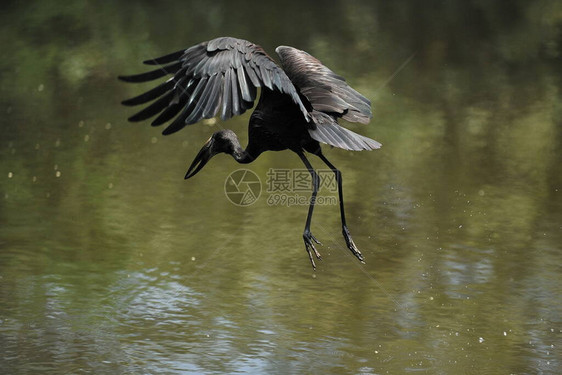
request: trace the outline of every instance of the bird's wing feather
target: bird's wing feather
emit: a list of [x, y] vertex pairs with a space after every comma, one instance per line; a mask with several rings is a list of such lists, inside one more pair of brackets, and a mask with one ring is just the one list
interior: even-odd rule
[[347, 150], [357, 151], [377, 149], [381, 147], [381, 143], [369, 138], [353, 132], [339, 125], [334, 116], [325, 113], [320, 111], [312, 110], [311, 115], [312, 119], [315, 126], [309, 127], [308, 131], [310, 135], [314, 140]]
[[257, 87], [264, 87], [287, 94], [300, 109], [305, 119], [310, 122], [310, 116], [292, 82], [286, 74], [265, 52], [260, 46], [244, 40], [230, 37], [221, 37], [157, 58], [145, 61], [149, 65], [159, 65], [159, 69], [136, 75], [118, 77], [125, 82], [146, 82], [169, 75], [173, 76], [157, 87], [135, 97], [122, 102], [126, 105], [139, 105], [155, 100], [148, 107], [131, 117], [129, 121], [141, 121], [159, 114], [152, 123], [155, 127], [175, 118], [163, 133], [169, 134], [179, 130], [187, 125], [195, 123], [205, 118], [211, 118], [220, 113], [221, 118], [225, 120], [243, 113], [253, 106], [257, 93]]
[[372, 116], [370, 101], [348, 85], [344, 78], [338, 75], [325, 66], [317, 59], [306, 52], [288, 46], [278, 46], [276, 51], [280, 58], [284, 70], [301, 94], [305, 96], [315, 110], [331, 114], [351, 122], [368, 123]]
[[312, 120], [308, 126], [308, 131], [311, 137], [317, 141], [348, 150], [371, 150], [381, 148], [381, 143], [353, 132], [339, 125], [336, 119], [341, 118], [351, 122], [368, 123], [372, 116], [370, 101], [348, 85], [343, 77], [336, 74], [311, 55], [305, 52], [292, 47], [280, 46], [276, 50], [281, 60], [282, 65], [286, 73], [298, 90], [310, 103], [313, 109], [310, 113]]

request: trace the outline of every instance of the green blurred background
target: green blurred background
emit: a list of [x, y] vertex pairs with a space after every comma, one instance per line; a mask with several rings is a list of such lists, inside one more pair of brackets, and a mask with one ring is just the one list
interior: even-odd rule
[[[69, 373], [155, 374], [195, 373], [436, 374], [558, 374], [562, 368], [562, 251], [562, 2], [554, 0], [522, 1], [194, 1], [150, 2], [48, 1], [4, 2], [0, 14], [2, 52], [0, 71], [0, 367], [5, 374]], [[249, 113], [226, 122], [197, 124], [167, 138], [146, 123], [134, 124], [125, 121], [134, 111], [119, 102], [152, 86], [123, 84], [116, 76], [144, 71], [141, 61], [224, 35], [248, 39], [263, 46], [274, 58], [276, 45], [291, 45], [313, 54], [372, 101], [374, 117], [368, 126], [348, 124], [349, 128], [383, 143], [382, 150], [356, 153], [325, 147], [325, 155], [342, 170], [349, 228], [367, 263], [361, 266], [349, 253], [341, 236], [337, 206], [317, 207], [311, 229], [324, 245], [318, 248], [325, 258], [313, 274], [301, 238], [307, 206], [269, 206], [264, 196], [248, 208], [232, 205], [224, 195], [226, 178], [240, 167], [229, 156], [217, 156], [193, 180], [182, 180], [188, 165], [207, 138], [220, 128], [232, 128], [245, 144]], [[302, 168], [299, 158], [287, 151], [264, 154], [248, 167], [264, 182], [269, 168]]]

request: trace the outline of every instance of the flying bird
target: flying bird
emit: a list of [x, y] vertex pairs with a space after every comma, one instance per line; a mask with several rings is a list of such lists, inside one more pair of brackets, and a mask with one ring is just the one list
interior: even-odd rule
[[142, 121], [158, 115], [152, 122], [153, 127], [168, 123], [162, 134], [171, 134], [189, 125], [218, 116], [224, 121], [253, 107], [260, 87], [259, 101], [249, 120], [249, 141], [245, 150], [232, 130], [225, 129], [215, 132], [203, 146], [188, 169], [184, 179], [191, 178], [199, 172], [215, 154], [226, 153], [242, 164], [250, 163], [265, 151], [290, 150], [297, 154], [311, 174], [313, 189], [303, 234], [304, 244], [313, 268], [317, 268], [313, 258], [322, 259], [314, 244], [321, 244], [312, 234], [310, 228], [313, 211], [320, 180], [318, 175], [307, 158], [305, 152], [316, 155], [332, 170], [336, 177], [343, 237], [349, 250], [363, 263], [364, 258], [351, 237], [345, 220], [341, 172], [322, 154], [321, 143], [347, 150], [371, 150], [381, 148], [379, 142], [353, 132], [339, 125], [337, 119], [366, 124], [372, 117], [370, 101], [347, 84], [344, 78], [336, 74], [307, 52], [289, 46], [280, 46], [276, 48], [281, 64], [277, 64], [260, 46], [245, 40], [229, 37], [221, 37], [160, 57], [145, 61], [145, 64], [158, 66], [155, 70], [140, 74], [118, 77], [123, 81], [136, 83], [150, 81], [166, 76], [172, 76], [147, 92], [122, 102], [126, 106], [139, 105], [154, 101], [128, 120], [134, 122]]

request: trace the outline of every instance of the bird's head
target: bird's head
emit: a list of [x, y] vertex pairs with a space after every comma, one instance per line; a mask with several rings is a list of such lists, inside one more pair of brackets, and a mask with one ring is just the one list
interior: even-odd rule
[[240, 145], [236, 135], [232, 130], [224, 129], [214, 133], [204, 145], [195, 158], [188, 170], [185, 176], [185, 180], [192, 177], [199, 172], [212, 157], [220, 153], [226, 153], [232, 155], [240, 149]]

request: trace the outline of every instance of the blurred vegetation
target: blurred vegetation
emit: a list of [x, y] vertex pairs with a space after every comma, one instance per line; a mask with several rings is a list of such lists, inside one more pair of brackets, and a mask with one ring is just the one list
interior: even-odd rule
[[[258, 320], [258, 311], [297, 310], [306, 324], [284, 337], [285, 350], [299, 341], [307, 324], [318, 324], [325, 335], [337, 337], [342, 327], [331, 323], [339, 317], [370, 309], [382, 314], [397, 303], [408, 307], [401, 317], [377, 316], [352, 334], [370, 344], [369, 335], [387, 338], [387, 350], [426, 344], [437, 350], [421, 353], [442, 364], [455, 357], [459, 368], [483, 369], [492, 363], [491, 357], [478, 364], [460, 354], [451, 326], [503, 326], [516, 332], [508, 345], [488, 340], [497, 369], [517, 373], [534, 372], [534, 355], [548, 346], [544, 336], [534, 333], [542, 349], [528, 345], [529, 315], [551, 322], [559, 320], [561, 303], [551, 306], [558, 279], [552, 280], [560, 259], [562, 196], [562, 3], [556, 0], [520, 1], [323, 1], [264, 1], [249, 5], [242, 1], [175, 1], [99, 2], [83, 0], [47, 2], [34, 1], [4, 3], [0, 16], [4, 54], [0, 64], [0, 272], [3, 278], [0, 302], [13, 320], [32, 298], [42, 299], [47, 312], [49, 285], [33, 275], [63, 275], [72, 286], [65, 298], [78, 306], [91, 300], [92, 314], [70, 325], [95, 337], [89, 326], [95, 313], [108, 314], [131, 303], [126, 297], [108, 300], [104, 293], [122, 285], [123, 271], [181, 264], [178, 274], [193, 274], [194, 292], [208, 293], [199, 311], [202, 326], [218, 327], [221, 323], [200, 311], [223, 309], [225, 316], [240, 316], [239, 304], [217, 303], [243, 288], [243, 303], [252, 306], [257, 292], [263, 305], [245, 313]], [[349, 127], [382, 142], [385, 147], [371, 154], [326, 150], [328, 157], [343, 171], [347, 208], [356, 242], [376, 266], [377, 282], [394, 297], [387, 299], [355, 288], [350, 275], [339, 280], [349, 287], [318, 297], [329, 308], [321, 312], [331, 319], [317, 320], [318, 306], [309, 303], [311, 294], [300, 294], [303, 278], [280, 275], [309, 275], [299, 232], [305, 208], [268, 207], [262, 200], [246, 211], [231, 205], [221, 196], [226, 175], [239, 167], [226, 158], [211, 161], [206, 174], [186, 184], [182, 178], [189, 161], [216, 126], [195, 126], [168, 138], [146, 124], [129, 124], [124, 120], [132, 112], [118, 103], [140, 92], [141, 88], [117, 82], [116, 75], [144, 70], [140, 62], [221, 35], [237, 36], [260, 44], [273, 55], [276, 45], [284, 44], [307, 50], [349, 81], [373, 102], [374, 118], [370, 125]], [[315, 211], [316, 237], [339, 242], [336, 209], [322, 208]], [[297, 158], [290, 159], [285, 152], [262, 155], [251, 168], [263, 177], [269, 167], [301, 168]], [[232, 266], [209, 279], [187, 260], [205, 257], [225, 243], [229, 246], [211, 261]], [[324, 264], [328, 276], [338, 278], [340, 252], [332, 245], [332, 259]], [[245, 139], [247, 115], [217, 125], [232, 128]], [[431, 291], [442, 309], [415, 299], [412, 291]], [[292, 298], [274, 298], [255, 285], [288, 290]], [[489, 305], [464, 298], [466, 293], [485, 294]], [[275, 324], [290, 327], [287, 316], [272, 316]], [[24, 342], [19, 349], [34, 357], [34, 345]], [[425, 327], [423, 338], [407, 336], [419, 326]], [[471, 347], [470, 353], [484, 356], [486, 347]], [[22, 291], [20, 282], [28, 276], [33, 279]], [[120, 336], [130, 332], [123, 326], [116, 330]], [[312, 294], [319, 285], [309, 280]], [[72, 336], [62, 340], [72, 347]], [[467, 333], [476, 342], [477, 332]]]

